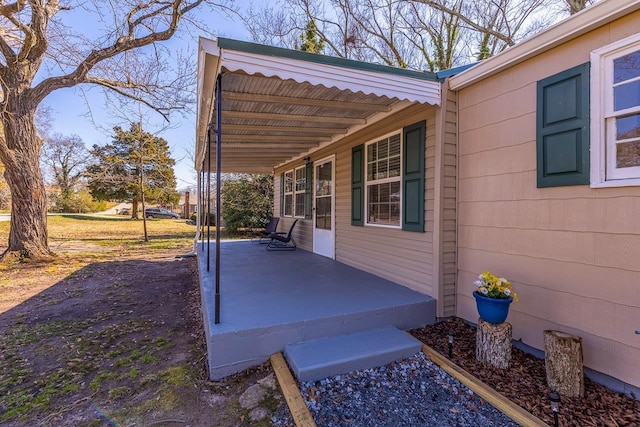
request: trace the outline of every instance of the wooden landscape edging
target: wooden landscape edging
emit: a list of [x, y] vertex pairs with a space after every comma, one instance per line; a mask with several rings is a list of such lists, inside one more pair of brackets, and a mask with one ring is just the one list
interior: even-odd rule
[[316, 424], [301, 395], [298, 385], [294, 379], [282, 354], [283, 353], [276, 353], [271, 356], [270, 361], [275, 373], [287, 403], [294, 421], [297, 427], [316, 427]]
[[427, 345], [422, 342], [422, 352], [432, 361], [438, 365], [444, 370], [466, 386], [480, 397], [502, 412], [514, 421], [524, 426], [548, 426], [547, 424], [535, 416], [514, 403], [507, 398], [461, 368]]

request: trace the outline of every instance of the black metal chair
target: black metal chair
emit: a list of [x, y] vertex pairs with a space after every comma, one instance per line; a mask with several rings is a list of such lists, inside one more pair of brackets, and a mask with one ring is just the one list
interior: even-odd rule
[[252, 236], [251, 241], [254, 241], [254, 239], [257, 239], [258, 243], [262, 244], [265, 243], [270, 243], [267, 241], [264, 242], [261, 240], [270, 238], [270, 235], [277, 232], [277, 228], [280, 218], [278, 217], [273, 217], [264, 229], [258, 229], [252, 230]]
[[270, 241], [267, 246], [266, 249], [270, 251], [285, 250], [295, 250], [297, 246], [295, 240], [292, 235], [292, 232], [298, 220], [297, 218], [291, 225], [288, 233], [273, 233], [269, 236], [271, 240]]

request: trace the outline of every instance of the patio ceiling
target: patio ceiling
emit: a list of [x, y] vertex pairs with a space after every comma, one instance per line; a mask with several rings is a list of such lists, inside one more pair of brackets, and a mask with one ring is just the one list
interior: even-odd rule
[[[440, 100], [440, 83], [435, 74], [405, 70], [220, 38], [216, 41], [201, 38], [199, 48], [197, 133], [196, 150], [196, 169], [208, 171], [209, 150], [211, 150], [211, 171], [215, 172], [216, 133], [212, 132], [207, 140], [207, 129], [220, 128], [222, 141], [221, 172], [271, 173], [277, 166], [294, 159], [303, 157], [316, 150], [416, 102], [438, 105]], [[214, 88], [219, 75], [221, 84], [221, 125], [216, 127], [217, 105]]]

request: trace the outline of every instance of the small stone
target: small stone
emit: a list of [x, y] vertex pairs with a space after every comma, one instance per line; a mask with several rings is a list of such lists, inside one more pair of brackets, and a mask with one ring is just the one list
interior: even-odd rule
[[251, 409], [256, 407], [262, 400], [266, 396], [267, 392], [266, 388], [265, 388], [259, 384], [254, 384], [247, 389], [239, 398], [239, 402], [242, 408], [247, 409]]
[[262, 379], [256, 382], [266, 388], [274, 390], [276, 389], [276, 381], [275, 377], [273, 373], [270, 373], [269, 375]]
[[264, 419], [269, 415], [269, 411], [265, 408], [261, 407], [255, 407], [255, 408], [251, 410], [249, 414], [249, 418], [253, 421], [259, 421]]

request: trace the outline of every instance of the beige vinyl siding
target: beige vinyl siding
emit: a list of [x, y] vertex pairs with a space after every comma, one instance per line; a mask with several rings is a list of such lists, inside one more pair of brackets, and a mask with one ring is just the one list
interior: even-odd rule
[[434, 274], [437, 278], [436, 283], [440, 283], [438, 295], [438, 317], [448, 317], [456, 314], [456, 232], [457, 226], [456, 219], [457, 127], [457, 94], [443, 88], [442, 101], [444, 108], [436, 111], [436, 140], [435, 147], [436, 153], [435, 162], [434, 197], [434, 254], [435, 259], [433, 264]]
[[[635, 386], [640, 386], [640, 338], [633, 332], [640, 327], [640, 244], [640, 187], [592, 189], [587, 185], [563, 187], [536, 188], [536, 81], [588, 61], [590, 51], [638, 31], [639, 14], [619, 20], [459, 91], [459, 150], [457, 315], [476, 323], [478, 316], [472, 294], [476, 275], [486, 269], [511, 280], [521, 302], [512, 304], [508, 321], [513, 324], [513, 338], [543, 350], [543, 331], [548, 328], [582, 336], [585, 365]], [[598, 94], [591, 94], [592, 103]]]
[[[336, 260], [398, 283], [437, 298], [437, 292], [434, 288], [432, 275], [433, 251], [433, 210], [435, 157], [435, 112], [437, 107], [418, 105], [413, 105], [391, 116], [312, 154], [310, 159], [314, 161], [335, 154], [336, 182]], [[390, 228], [370, 226], [351, 226], [351, 152], [353, 147], [370, 142], [379, 137], [395, 131], [402, 131], [403, 127], [417, 122], [426, 119], [426, 170], [427, 182], [425, 186], [425, 233], [411, 232]], [[290, 169], [294, 164], [285, 166], [275, 171], [278, 179], [282, 171]], [[312, 226], [309, 220], [309, 240], [312, 236]], [[309, 250], [313, 250], [311, 241]]]

